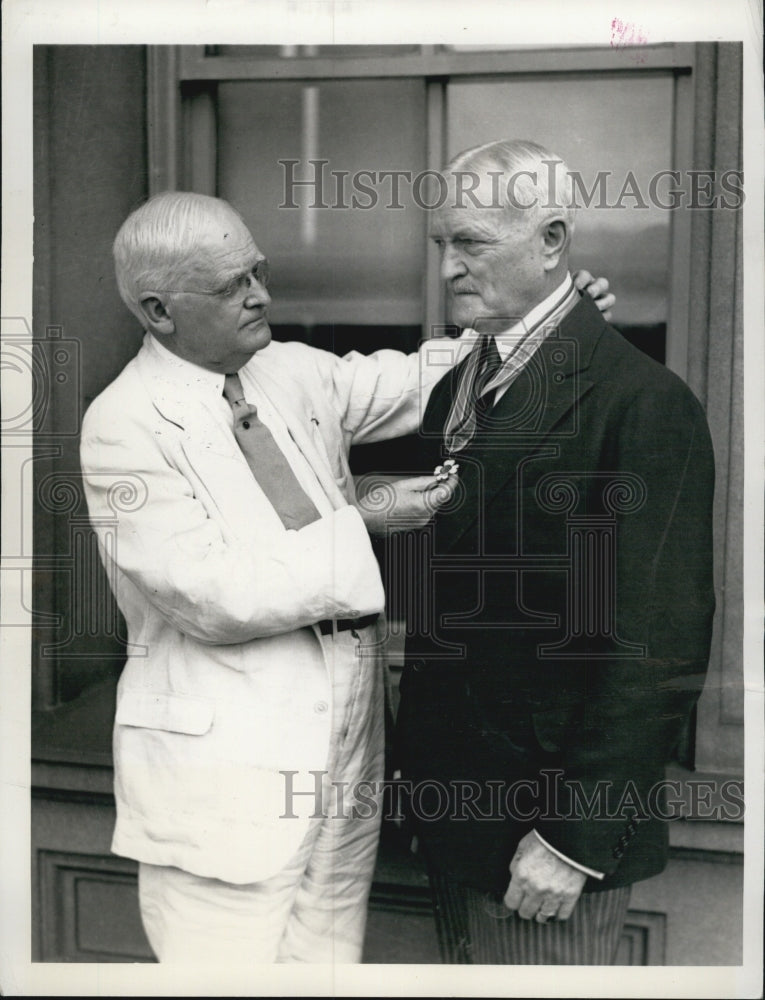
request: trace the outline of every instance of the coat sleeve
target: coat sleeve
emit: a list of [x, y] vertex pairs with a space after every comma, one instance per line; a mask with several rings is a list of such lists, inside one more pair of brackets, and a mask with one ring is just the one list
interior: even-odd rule
[[366, 444], [414, 433], [418, 430], [431, 392], [438, 381], [471, 350], [473, 342], [468, 331], [457, 339], [442, 337], [424, 341], [416, 352], [409, 354], [385, 349], [366, 355], [353, 351], [341, 357], [322, 351], [303, 348], [311, 353], [311, 366], [321, 374], [324, 391], [328, 391], [349, 445]]
[[[131, 584], [177, 629], [200, 641], [214, 644], [239, 643], [300, 628], [326, 618], [352, 618], [381, 611], [385, 596], [364, 523], [355, 508], [346, 506], [298, 531], [285, 531], [266, 537], [256, 551], [250, 551], [226, 536], [195, 494], [191, 483], [173, 462], [161, 429], [146, 421], [123, 416], [128, 410], [102, 397], [91, 406], [82, 424], [81, 457], [84, 485], [91, 521], [100, 539], [104, 558], [112, 559]], [[127, 509], [114, 505], [115, 485], [127, 472], [141, 483], [140, 498]], [[104, 545], [117, 518], [116, 546], [107, 553]]]
[[604, 873], [613, 873], [629, 850], [639, 850], [639, 824], [654, 817], [661, 804], [655, 794], [683, 727], [703, 685], [710, 647], [714, 597], [712, 567], [712, 508], [714, 473], [712, 446], [703, 410], [687, 388], [672, 376], [658, 389], [649, 385], [627, 406], [615, 432], [614, 468], [630, 474], [643, 492], [617, 516], [614, 559], [615, 637], [643, 648], [639, 656], [620, 655], [616, 643], [582, 665], [586, 673], [586, 702], [566, 724], [560, 742], [563, 775], [554, 813], [536, 824], [543, 838], [568, 857]]

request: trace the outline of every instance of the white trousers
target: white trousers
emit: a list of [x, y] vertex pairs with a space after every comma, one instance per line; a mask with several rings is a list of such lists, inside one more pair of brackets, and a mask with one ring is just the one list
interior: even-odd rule
[[368, 897], [376, 858], [381, 814], [378, 796], [376, 809], [353, 807], [353, 791], [359, 782], [371, 782], [360, 790], [365, 801], [376, 797], [383, 777], [384, 733], [384, 664], [378, 653], [356, 656], [360, 642], [350, 630], [325, 639], [332, 674], [333, 712], [331, 739], [321, 816], [314, 818], [298, 851], [278, 874], [257, 883], [238, 885], [199, 876], [176, 868], [139, 864], [139, 899], [142, 919], [150, 944], [160, 962], [188, 963], [357, 962], [361, 959]]

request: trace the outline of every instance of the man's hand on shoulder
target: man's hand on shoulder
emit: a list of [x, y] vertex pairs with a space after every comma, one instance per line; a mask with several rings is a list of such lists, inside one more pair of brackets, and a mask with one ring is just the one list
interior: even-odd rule
[[451, 475], [445, 480], [438, 480], [435, 475], [395, 479], [376, 476], [368, 478], [365, 489], [356, 504], [370, 534], [384, 536], [388, 531], [422, 527], [428, 522], [436, 511], [449, 501], [456, 487], [457, 475]]
[[591, 296], [602, 313], [605, 320], [610, 321], [612, 317], [611, 311], [616, 301], [616, 297], [609, 291], [609, 282], [605, 277], [593, 278], [592, 274], [585, 270], [579, 270], [573, 274], [573, 282], [579, 291], [586, 291]]
[[519, 843], [510, 866], [511, 880], [504, 898], [505, 906], [512, 910], [516, 910], [522, 919], [535, 919], [542, 924], [552, 919], [565, 920], [571, 915], [585, 884], [587, 875], [560, 859], [537, 838], [531, 831]]

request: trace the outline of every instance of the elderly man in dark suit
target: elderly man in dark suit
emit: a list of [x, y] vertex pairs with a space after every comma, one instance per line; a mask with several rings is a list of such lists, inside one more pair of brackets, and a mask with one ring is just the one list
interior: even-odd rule
[[407, 647], [398, 721], [398, 753], [403, 777], [412, 783], [411, 812], [430, 870], [446, 961], [527, 964], [608, 964], [614, 959], [632, 883], [660, 872], [667, 861], [667, 833], [661, 791], [664, 770], [704, 681], [713, 615], [711, 516], [714, 471], [710, 439], [703, 410], [681, 379], [628, 344], [572, 285], [567, 261], [574, 220], [570, 181], [564, 162], [533, 143], [507, 140], [468, 150], [448, 165], [449, 197], [434, 214], [430, 233], [439, 246], [454, 323], [476, 330], [474, 349], [433, 389], [423, 417], [422, 461], [457, 471], [459, 490], [429, 524], [413, 591], [428, 596]]

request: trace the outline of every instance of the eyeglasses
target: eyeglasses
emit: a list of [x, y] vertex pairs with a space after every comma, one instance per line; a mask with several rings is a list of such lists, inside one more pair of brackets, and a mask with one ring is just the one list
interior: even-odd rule
[[243, 301], [256, 290], [256, 284], [265, 289], [268, 287], [270, 279], [270, 266], [267, 259], [263, 258], [257, 262], [249, 272], [238, 276], [219, 289], [213, 290], [183, 289], [165, 290], [174, 294], [187, 294], [211, 296], [233, 303], [239, 300]]

